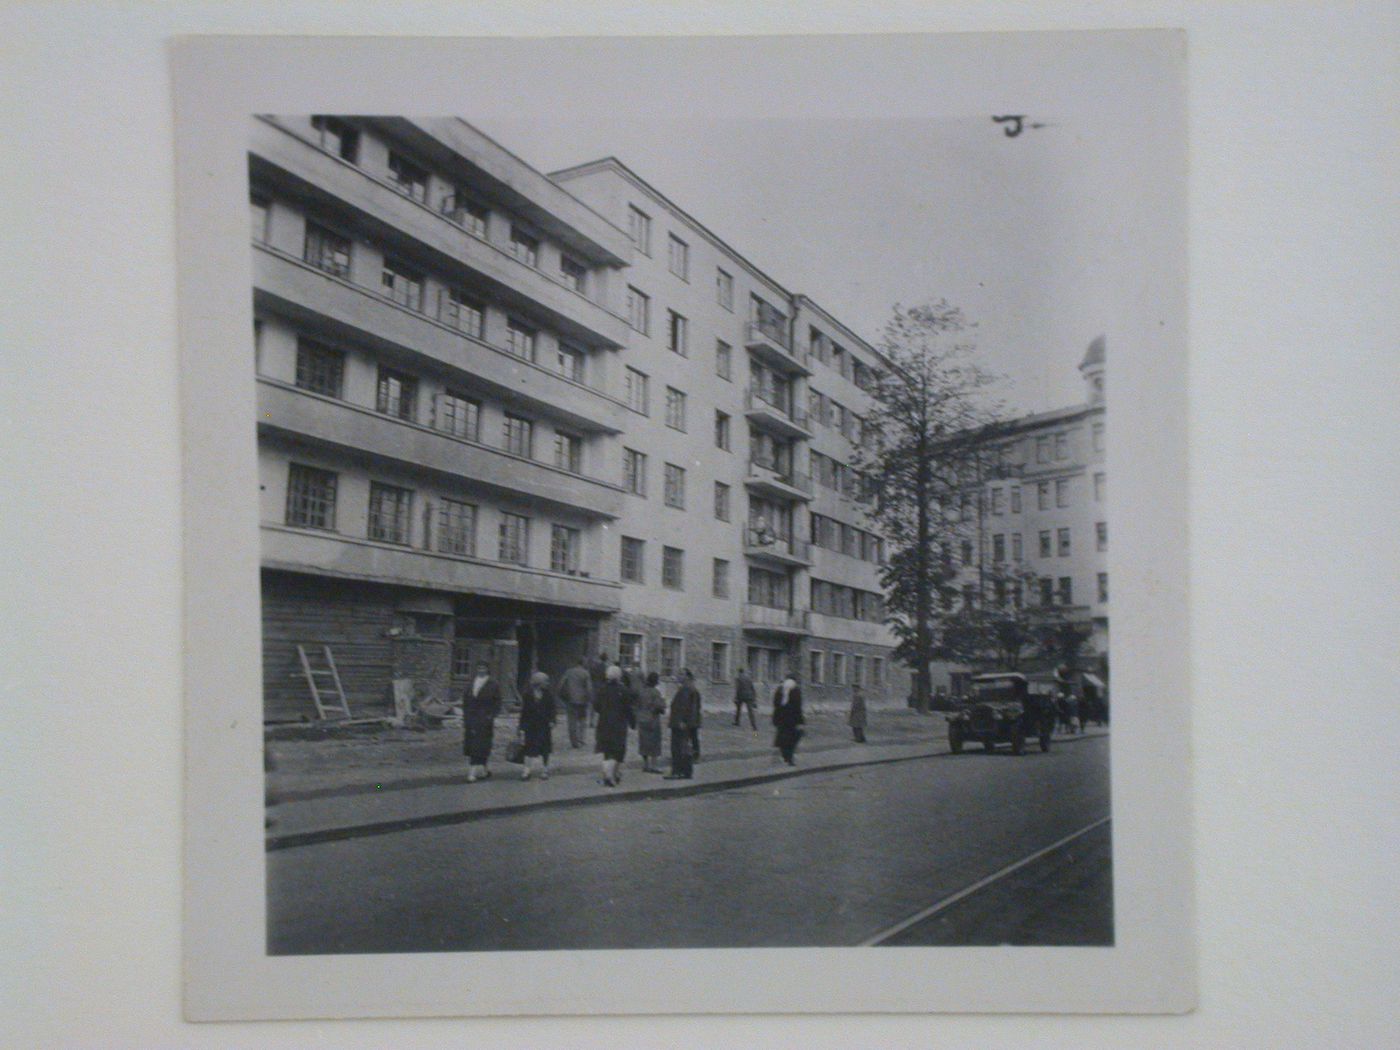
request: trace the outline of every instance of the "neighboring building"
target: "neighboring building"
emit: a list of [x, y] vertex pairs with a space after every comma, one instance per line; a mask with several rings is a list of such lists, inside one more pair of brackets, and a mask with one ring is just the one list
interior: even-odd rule
[[[689, 665], [711, 701], [727, 694], [735, 667], [748, 664], [765, 686], [790, 669], [822, 671], [814, 700], [859, 677], [878, 698], [902, 699], [908, 688], [878, 614], [879, 539], [862, 530], [846, 463], [854, 425], [809, 422], [807, 405], [837, 404], [857, 417], [864, 411], [858, 377], [879, 366], [878, 354], [804, 298], [790, 294], [614, 160], [544, 176], [459, 119], [257, 117], [252, 124], [250, 171], [262, 546], [266, 718], [297, 719], [313, 714], [296, 647], [330, 645], [355, 714], [391, 710], [390, 681], [407, 677], [442, 694], [485, 658], [509, 684], [536, 668], [557, 674], [582, 652], [621, 654], [669, 677]], [[807, 351], [816, 332], [844, 354], [828, 367]]]

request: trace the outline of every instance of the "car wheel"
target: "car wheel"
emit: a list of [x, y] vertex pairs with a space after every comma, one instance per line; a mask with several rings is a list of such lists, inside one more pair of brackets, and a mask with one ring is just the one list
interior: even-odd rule
[[993, 752], [996, 748], [996, 740], [992, 738], [982, 740], [984, 748], [987, 752]]
[[1013, 734], [1011, 744], [1011, 750], [1014, 755], [1019, 755], [1023, 754], [1025, 750], [1026, 738], [1025, 732], [1018, 728]]
[[962, 752], [963, 748], [963, 732], [961, 726], [956, 723], [950, 723], [948, 729], [948, 740], [950, 751], [954, 754], [958, 754]]

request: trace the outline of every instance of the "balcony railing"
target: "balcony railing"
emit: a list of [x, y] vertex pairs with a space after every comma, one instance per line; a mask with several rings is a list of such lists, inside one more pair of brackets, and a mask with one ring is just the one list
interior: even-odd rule
[[791, 352], [787, 333], [783, 324], [767, 321], [754, 321], [747, 324], [746, 341], [750, 343], [761, 340], [766, 340], [776, 344], [783, 349]]
[[774, 481], [807, 494], [812, 495], [812, 480], [809, 474], [798, 472], [779, 466], [776, 461], [762, 457], [753, 457], [749, 464], [749, 477], [760, 481]]
[[811, 558], [811, 543], [773, 530], [762, 525], [744, 527], [744, 543], [747, 553], [771, 554], [778, 557], [810, 562]]
[[810, 628], [810, 614], [808, 610], [781, 609], [746, 602], [742, 613], [743, 623], [747, 626], [794, 632], [808, 632]]
[[784, 417], [803, 430], [807, 429], [808, 415], [806, 410], [792, 403], [791, 393], [786, 399], [775, 391], [759, 387], [749, 386], [745, 393], [745, 409], [751, 411], [773, 411]]

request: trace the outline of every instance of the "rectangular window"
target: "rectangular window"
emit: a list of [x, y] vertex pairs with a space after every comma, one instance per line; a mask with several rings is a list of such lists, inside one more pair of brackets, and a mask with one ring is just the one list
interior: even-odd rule
[[1022, 498], [1020, 486], [1012, 486], [1010, 489], [1010, 506], [1012, 515], [1021, 513], [1022, 507]]
[[581, 262], [566, 254], [561, 254], [560, 261], [560, 275], [565, 284], [581, 294], [586, 292], [586, 288], [588, 268]]
[[350, 274], [351, 244], [349, 239], [308, 220], [304, 243], [304, 262], [334, 276], [345, 278]]
[[1096, 533], [1096, 549], [1101, 552], [1106, 551], [1108, 543], [1108, 530], [1106, 522], [1097, 522], [1095, 527]]
[[873, 657], [871, 665], [871, 685], [875, 688], [882, 688], [885, 683], [885, 670], [884, 659], [880, 657]]
[[1018, 533], [1014, 533], [1011, 538], [1012, 550], [1012, 557], [1013, 561], [1020, 562], [1023, 558], [1022, 534]]
[[808, 678], [811, 685], [822, 685], [825, 679], [824, 652], [819, 650], [809, 650], [809, 671]]
[[1055, 483], [1055, 490], [1056, 506], [1059, 508], [1064, 508], [1069, 506], [1069, 479], [1058, 479]]
[[411, 490], [375, 482], [371, 482], [370, 488], [368, 526], [368, 539], [395, 544], [407, 545], [410, 541], [411, 508], [412, 494]]
[[649, 414], [648, 377], [644, 374], [628, 366], [624, 375], [625, 392], [627, 404], [632, 410], [644, 415]]
[[686, 431], [686, 394], [670, 386], [666, 387], [665, 420], [667, 426], [682, 432]]
[[416, 417], [416, 399], [418, 383], [415, 378], [388, 368], [381, 367], [378, 372], [376, 406], [377, 412], [408, 421], [414, 421]]
[[1048, 558], [1052, 556], [1052, 533], [1048, 530], [1044, 530], [1039, 533], [1039, 556], [1042, 558]]
[[640, 668], [644, 666], [644, 635], [622, 632], [619, 636], [619, 660], [621, 664]]
[[524, 516], [502, 512], [498, 530], [498, 557], [501, 562], [523, 565], [528, 564], [529, 548], [529, 533], [530, 519]]
[[686, 318], [673, 310], [668, 310], [668, 349], [683, 357], [688, 355], [688, 326]]
[[317, 133], [320, 147], [351, 163], [357, 162], [359, 134], [357, 129], [335, 117], [318, 115], [311, 118], [312, 125]]
[[1063, 433], [1059, 433], [1055, 435], [1055, 460], [1062, 460], [1068, 457], [1068, 441], [1067, 434]]
[[1072, 577], [1061, 577], [1058, 581], [1058, 596], [1059, 604], [1066, 606], [1073, 605]]
[[634, 287], [629, 286], [627, 290], [626, 304], [628, 322], [631, 328], [644, 335], [649, 334], [650, 307], [650, 298], [644, 293]]
[[383, 263], [381, 278], [381, 293], [387, 298], [409, 309], [419, 311], [423, 310], [424, 279], [422, 273], [386, 256]]
[[623, 582], [644, 583], [644, 557], [645, 545], [643, 540], [624, 536], [621, 539], [621, 553], [620, 574]]
[[1094, 476], [1094, 498], [1096, 502], [1103, 502], [1106, 494], [1106, 474], [1097, 472]]
[[519, 261], [532, 268], [537, 268], [539, 263], [539, 253], [540, 243], [538, 239], [517, 227], [512, 225], [509, 238], [509, 249], [512, 255]]
[[646, 455], [631, 449], [624, 449], [623, 478], [624, 488], [630, 493], [645, 497], [646, 493]]
[[649, 216], [634, 206], [629, 206], [628, 229], [629, 236], [636, 248], [645, 255], [650, 256], [651, 252], [650, 245], [651, 221]]
[[662, 678], [669, 679], [677, 679], [684, 665], [683, 646], [683, 639], [676, 637], [662, 636], [660, 640], [660, 662], [659, 673]]
[[996, 486], [991, 489], [991, 512], [993, 516], [1001, 516], [1004, 512], [1004, 491], [1000, 486]]
[[263, 197], [255, 195], [250, 198], [251, 237], [255, 243], [267, 243], [268, 237], [270, 203]]
[[1036, 463], [1043, 464], [1050, 462], [1051, 458], [1051, 438], [1046, 436], [1036, 438]]
[[712, 590], [713, 598], [728, 599], [730, 595], [729, 574], [730, 563], [725, 559], [713, 559], [713, 569]]
[[1108, 590], [1108, 574], [1104, 572], [1097, 573], [1097, 599], [1099, 603], [1105, 603], [1109, 601]]
[[1060, 528], [1057, 535], [1058, 547], [1058, 555], [1065, 558], [1071, 554], [1071, 537], [1069, 528]]
[[293, 463], [289, 467], [285, 520], [288, 526], [334, 531], [335, 525], [336, 493], [338, 476], [335, 472]]
[[401, 193], [421, 203], [426, 203], [428, 196], [428, 172], [393, 150], [388, 153], [389, 179]]
[[731, 520], [730, 499], [730, 485], [716, 481], [714, 493], [714, 516], [718, 520], [727, 522]]
[[440, 552], [465, 556], [476, 556], [476, 531], [477, 509], [474, 505], [445, 498], [439, 506], [437, 548]]
[[685, 502], [685, 470], [677, 465], [667, 463], [664, 469], [664, 502], [666, 506], [684, 510]]
[[579, 570], [579, 556], [581, 541], [581, 530], [553, 523], [551, 527], [551, 570], [558, 573], [577, 574]]
[[345, 356], [342, 352], [305, 338], [298, 338], [297, 351], [295, 385], [299, 388], [334, 398], [342, 398]]
[[725, 682], [729, 680], [730, 647], [728, 643], [720, 642], [711, 642], [710, 679], [717, 682]]
[[671, 273], [683, 280], [689, 282], [689, 261], [688, 244], [673, 234], [668, 237], [668, 266]]
[[732, 275], [721, 269], [716, 270], [716, 300], [719, 305], [732, 312], [734, 288]]
[[444, 323], [473, 338], [479, 339], [483, 337], [485, 308], [483, 304], [460, 289], [445, 289], [441, 295], [439, 319]]
[[1050, 486], [1048, 482], [1039, 482], [1037, 485], [1037, 506], [1039, 510], [1045, 510], [1049, 509], [1050, 497]]
[[716, 363], [715, 367], [716, 375], [727, 381], [732, 381], [732, 349], [730, 345], [721, 340], [716, 341]]
[[714, 430], [716, 447], [722, 450], [729, 451], [731, 447], [731, 416], [716, 409]]
[[561, 340], [557, 346], [555, 360], [555, 368], [559, 374], [572, 381], [580, 383], [584, 382], [586, 353], [582, 350]]
[[680, 549], [667, 546], [663, 546], [662, 579], [662, 586], [669, 589], [678, 590], [683, 590], [683, 562], [684, 552]]
[[864, 687], [865, 683], [864, 677], [865, 669], [865, 661], [863, 656], [858, 654], [853, 654], [851, 660], [851, 685]]
[[489, 215], [489, 210], [484, 206], [473, 201], [460, 190], [443, 198], [441, 211], [444, 215], [474, 236], [483, 240], [487, 238]]
[[994, 563], [1001, 563], [1005, 561], [1006, 549], [1005, 538], [1004, 534], [997, 534], [993, 536], [993, 559]]
[[831, 685], [836, 686], [844, 686], [846, 682], [846, 654], [833, 652], [831, 656]]
[[536, 330], [512, 318], [507, 325], [507, 348], [513, 355], [525, 360], [533, 362], [535, 358], [537, 338]]
[[1092, 425], [1092, 447], [1095, 452], [1102, 452], [1104, 449], [1104, 443], [1105, 425], [1102, 423], [1096, 423]]
[[509, 414], [504, 415], [503, 433], [504, 449], [509, 453], [526, 458], [533, 458], [533, 423], [529, 420]]
[[571, 473], [582, 474], [582, 440], [580, 436], [556, 430], [555, 439], [555, 466]]
[[438, 396], [437, 428], [458, 437], [473, 441], [480, 441], [480, 402], [451, 391], [446, 391]]
[[1040, 604], [1044, 606], [1049, 606], [1053, 604], [1053, 580], [1049, 577], [1044, 577], [1039, 580], [1040, 592]]

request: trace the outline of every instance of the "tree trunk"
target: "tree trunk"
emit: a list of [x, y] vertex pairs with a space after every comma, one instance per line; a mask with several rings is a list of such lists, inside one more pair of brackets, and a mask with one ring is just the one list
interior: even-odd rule
[[926, 451], [921, 438], [915, 486], [917, 503], [916, 522], [917, 539], [916, 554], [915, 667], [915, 707], [922, 714], [929, 714], [931, 702], [931, 673], [929, 665], [932, 648], [930, 546], [931, 541], [928, 502], [929, 483]]

